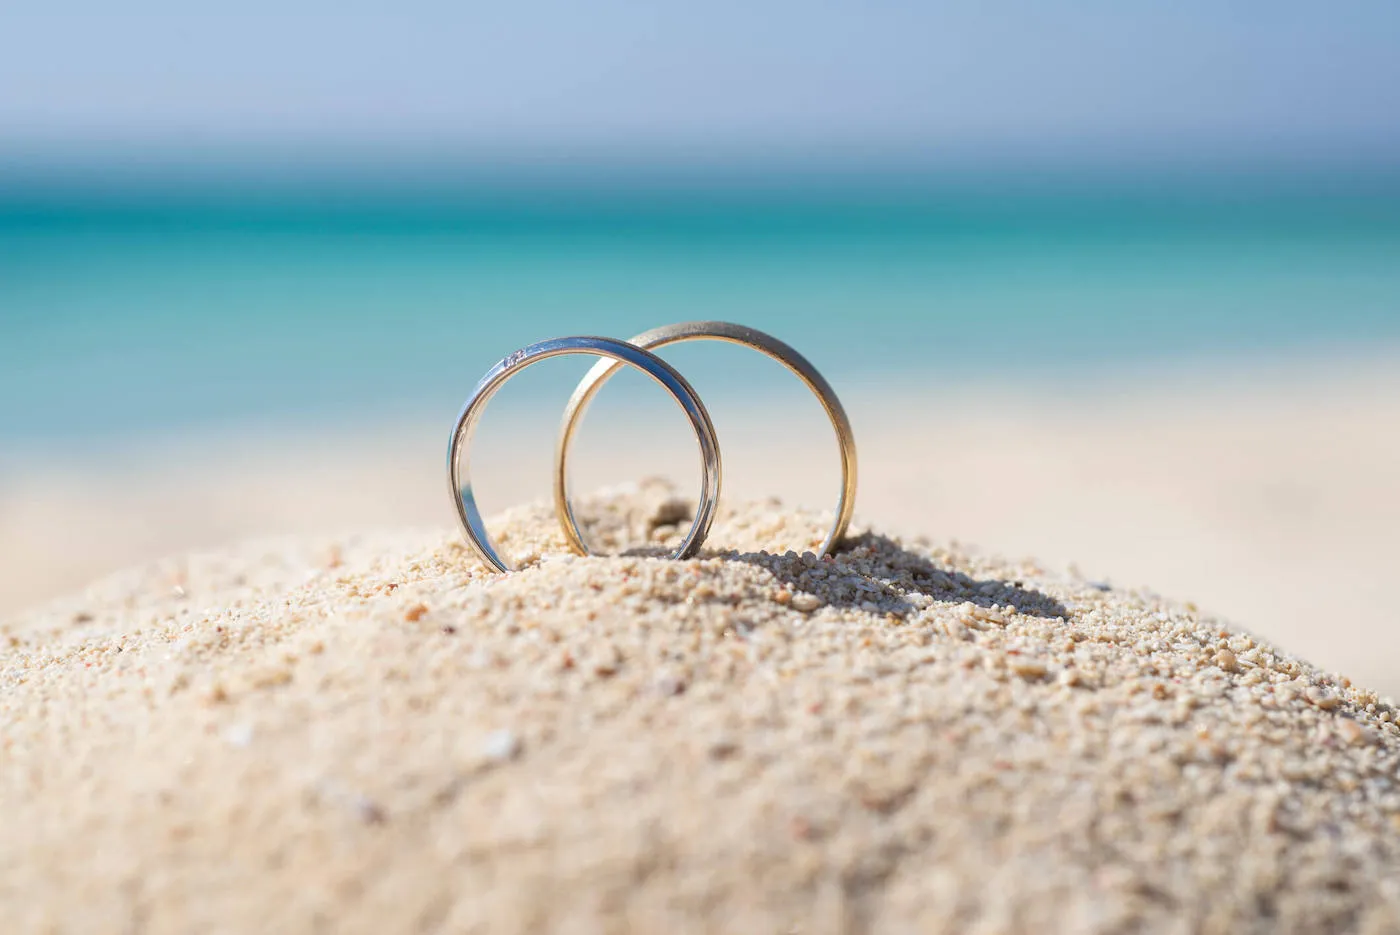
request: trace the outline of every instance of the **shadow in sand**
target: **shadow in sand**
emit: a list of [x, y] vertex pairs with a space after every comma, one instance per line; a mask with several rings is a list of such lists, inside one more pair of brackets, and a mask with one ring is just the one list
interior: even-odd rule
[[[816, 593], [819, 583], [822, 597], [833, 606], [850, 608], [872, 603], [881, 612], [905, 615], [918, 609], [908, 598], [916, 593], [934, 601], [959, 604], [967, 602], [986, 608], [1013, 605], [1019, 613], [1050, 619], [1068, 619], [1068, 611], [1060, 602], [1019, 582], [994, 579], [979, 581], [963, 573], [935, 565], [923, 556], [908, 550], [887, 536], [869, 533], [847, 538], [828, 560], [791, 559], [776, 554], [702, 551], [701, 557], [738, 561], [766, 569], [791, 590]], [[666, 557], [672, 553], [664, 547], [644, 546], [623, 550], [623, 556]], [[833, 587], [832, 576], [840, 580], [843, 586]]]
[[[1068, 611], [1058, 600], [1013, 581], [992, 580], [979, 581], [957, 571], [936, 566], [925, 557], [904, 548], [889, 537], [868, 533], [847, 539], [829, 560], [806, 561], [759, 553], [729, 554], [730, 558], [767, 569], [792, 590], [814, 592], [819, 581], [823, 597], [834, 606], [856, 607], [871, 603], [882, 612], [905, 615], [918, 609], [908, 598], [916, 593], [935, 601], [960, 604], [966, 602], [985, 607], [1014, 605], [1019, 613], [1046, 618], [1068, 618]], [[821, 568], [821, 576], [814, 579], [813, 569]], [[841, 583], [833, 588], [832, 577]]]

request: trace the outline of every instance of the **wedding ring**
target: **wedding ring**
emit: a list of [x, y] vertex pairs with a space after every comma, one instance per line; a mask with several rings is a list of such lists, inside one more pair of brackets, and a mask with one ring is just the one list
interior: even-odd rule
[[[802, 380], [823, 406], [835, 431], [840, 454], [842, 477], [841, 492], [837, 502], [835, 523], [816, 554], [825, 556], [844, 536], [853, 513], [857, 483], [856, 448], [849, 418], [830, 384], [799, 352], [776, 338], [746, 326], [721, 321], [694, 321], [663, 326], [638, 334], [627, 342], [648, 352], [672, 344], [697, 340], [716, 340], [737, 344], [760, 352], [780, 363]], [[567, 461], [572, 439], [591, 401], [604, 384], [622, 365], [615, 360], [600, 360], [582, 379], [569, 400], [562, 422], [556, 448], [554, 468], [554, 491], [556, 511], [570, 545], [578, 554], [588, 554], [572, 510], [568, 493]]]
[[[502, 573], [512, 569], [494, 548], [477, 506], [469, 474], [469, 448], [476, 425], [489, 400], [515, 374], [534, 363], [556, 356], [581, 354], [601, 357], [614, 369], [626, 364], [639, 368], [665, 389], [685, 412], [698, 438], [702, 463], [702, 494], [690, 531], [671, 557], [679, 560], [694, 555], [701, 546], [713, 522], [720, 489], [721, 469], [718, 441], [709, 414], [691, 386], [673, 367], [648, 351], [632, 344], [604, 337], [583, 336], [554, 339], [527, 346], [506, 357], [489, 370], [469, 396], [452, 431], [448, 455], [449, 490], [468, 541], [478, 556]], [[579, 539], [571, 511], [564, 500], [572, 546], [579, 554], [588, 554]]]

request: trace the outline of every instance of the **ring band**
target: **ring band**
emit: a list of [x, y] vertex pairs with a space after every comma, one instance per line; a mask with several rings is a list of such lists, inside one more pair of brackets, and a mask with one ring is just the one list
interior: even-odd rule
[[[835, 431], [841, 458], [842, 484], [833, 527], [816, 554], [824, 557], [846, 533], [853, 512], [857, 485], [857, 462], [855, 441], [848, 416], [831, 386], [809, 361], [786, 343], [755, 329], [732, 323], [716, 321], [695, 321], [662, 326], [637, 335], [627, 342], [648, 352], [672, 344], [696, 340], [717, 340], [737, 344], [760, 352], [780, 363], [802, 380], [822, 404]], [[600, 360], [583, 378], [575, 389], [565, 411], [556, 448], [554, 470], [556, 511], [570, 545], [578, 554], [588, 554], [570, 507], [567, 489], [567, 460], [572, 439], [591, 401], [604, 384], [622, 366], [614, 361]]]
[[[609, 358], [613, 369], [626, 364], [642, 370], [665, 389], [685, 412], [698, 438], [702, 461], [702, 497], [687, 537], [671, 556], [677, 559], [690, 557], [700, 548], [712, 525], [720, 491], [721, 469], [717, 436], [707, 410], [687, 381], [670, 365], [645, 349], [614, 339], [590, 336], [557, 338], [527, 346], [506, 357], [489, 370], [469, 396], [453, 428], [448, 454], [449, 489], [468, 541], [478, 556], [500, 572], [512, 570], [493, 547], [475, 500], [469, 475], [468, 452], [477, 421], [492, 397], [512, 376], [535, 362], [558, 356], [579, 354]], [[589, 554], [581, 546], [571, 510], [565, 500], [563, 508], [574, 536], [570, 544], [581, 554]]]

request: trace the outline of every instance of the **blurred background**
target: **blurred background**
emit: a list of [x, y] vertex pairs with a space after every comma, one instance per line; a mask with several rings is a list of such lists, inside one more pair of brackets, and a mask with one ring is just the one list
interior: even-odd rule
[[[723, 317], [770, 331], [807, 353], [847, 400], [862, 449], [861, 516], [895, 531], [961, 541], [1198, 603], [1321, 664], [1400, 695], [1400, 624], [1392, 596], [1400, 545], [1400, 6], [1364, 0], [1339, 9], [1298, 2], [894, 4], [729, 3], [291, 4], [252, 0], [230, 7], [76, 1], [0, 8], [0, 617], [127, 565], [249, 536], [453, 522], [441, 461], [455, 412], [483, 370], [521, 344], [566, 333], [631, 334], [668, 321]], [[735, 348], [702, 344], [667, 351], [709, 403], [724, 441], [727, 492], [826, 507], [837, 491], [836, 451], [818, 406], [778, 366]], [[575, 460], [577, 489], [662, 472], [694, 485], [694, 442], [668, 400], [642, 378], [623, 375], [597, 402]], [[487, 510], [548, 494], [548, 456], [560, 407], [587, 361], [538, 366], [508, 387], [488, 413], [474, 461]]]

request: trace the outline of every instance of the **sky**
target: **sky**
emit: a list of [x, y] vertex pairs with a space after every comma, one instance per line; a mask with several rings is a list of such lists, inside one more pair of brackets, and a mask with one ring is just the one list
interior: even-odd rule
[[965, 3], [672, 1], [567, 3], [388, 3], [245, 0], [237, 4], [87, 0], [11, 1], [0, 6], [0, 152], [45, 148], [85, 153], [108, 146], [159, 151], [298, 148], [328, 154], [433, 149], [539, 153], [588, 149], [667, 153], [1007, 154], [1046, 152], [1184, 157], [1278, 154], [1400, 160], [1400, 2], [1353, 0], [1344, 3], [1181, 0], [1171, 3], [1017, 0]]

